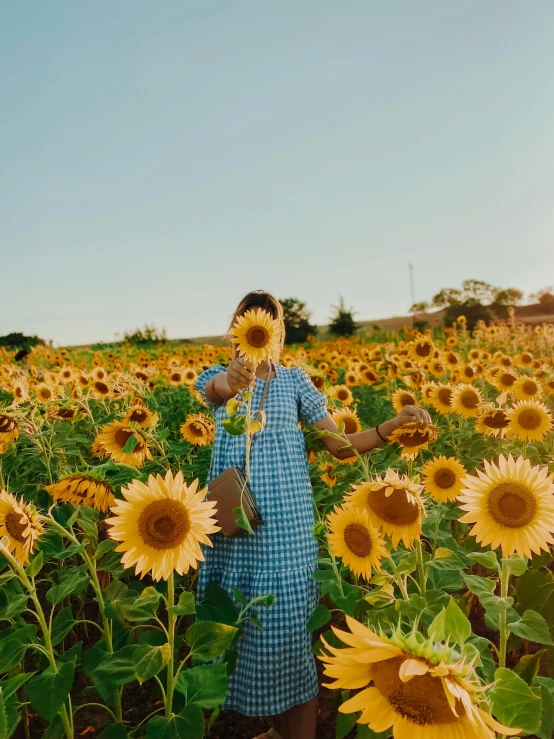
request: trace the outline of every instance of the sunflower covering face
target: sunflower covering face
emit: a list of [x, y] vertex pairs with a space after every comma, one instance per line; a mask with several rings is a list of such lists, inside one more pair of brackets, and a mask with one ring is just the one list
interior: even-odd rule
[[252, 363], [255, 367], [263, 361], [273, 359], [279, 350], [280, 325], [278, 319], [273, 319], [267, 311], [259, 308], [249, 310], [237, 317], [230, 332], [232, 337], [231, 342], [235, 344], [239, 355], [243, 356]]
[[121, 490], [125, 500], [117, 500], [111, 511], [114, 516], [105, 522], [110, 526], [109, 537], [122, 543], [114, 551], [124, 552], [121, 562], [126, 567], [135, 566], [135, 573], [142, 577], [150, 571], [154, 580], [167, 580], [173, 571], [183, 576], [191, 567], [196, 568], [199, 561], [205, 560], [199, 543], [213, 546], [208, 535], [220, 531], [213, 517], [215, 502], [203, 500], [206, 492], [205, 488], [198, 491], [198, 478], [188, 486], [184, 480], [182, 470], [175, 475], [169, 470], [164, 477], [150, 475], [146, 484], [136, 479]]
[[392, 729], [393, 739], [490, 739], [494, 739], [496, 732], [509, 736], [519, 734], [521, 730], [503, 726], [479, 705], [478, 697], [483, 689], [471, 667], [463, 662], [452, 650], [429, 641], [422, 643], [414, 635], [406, 637], [398, 629], [391, 638], [377, 634], [346, 614], [349, 633], [331, 626], [334, 633], [348, 647], [341, 649], [332, 647], [321, 637], [328, 654], [324, 652], [317, 657], [325, 664], [324, 674], [335, 680], [323, 686], [338, 689], [363, 689], [340, 706], [339, 711], [346, 714], [362, 711], [357, 723], [364, 724], [377, 733]]
[[474, 524], [469, 533], [484, 547], [489, 545], [494, 549], [501, 548], [504, 558], [516, 553], [520, 556], [532, 557], [532, 553], [540, 553], [541, 549], [547, 550], [554, 542], [554, 475], [550, 474], [547, 467], [531, 466], [530, 461], [520, 456], [516, 461], [510, 454], [507, 458], [500, 454], [497, 464], [484, 460], [484, 471], [477, 470], [477, 476], [468, 475], [462, 481], [464, 486], [458, 499], [461, 509], [467, 512], [459, 520], [463, 523]]

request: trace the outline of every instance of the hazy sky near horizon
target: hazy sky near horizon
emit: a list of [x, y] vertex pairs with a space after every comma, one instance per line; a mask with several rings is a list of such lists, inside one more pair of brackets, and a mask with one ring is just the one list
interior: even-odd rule
[[176, 337], [223, 334], [236, 304], [245, 292], [257, 288], [304, 299], [318, 324], [326, 322], [341, 293], [359, 320], [405, 313], [411, 304], [408, 263], [414, 264], [416, 300], [428, 299], [441, 288], [473, 277], [529, 293], [554, 282], [554, 4], [549, 0], [446, 0], [379, 2], [375, 0], [296, 0], [236, 2], [232, 0], [124, 0], [77, 3], [71, 0], [10, 2], [0, 2], [0, 257], [1, 283], [0, 334], [21, 331], [54, 340], [55, 345], [113, 340], [116, 333], [152, 323]]

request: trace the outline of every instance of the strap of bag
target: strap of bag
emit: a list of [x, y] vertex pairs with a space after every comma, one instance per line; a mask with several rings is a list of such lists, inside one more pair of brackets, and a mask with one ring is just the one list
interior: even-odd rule
[[[268, 371], [266, 377], [264, 389], [257, 409], [255, 412], [262, 411], [267, 393], [269, 388], [270, 381], [273, 368], [271, 360], [267, 363], [269, 364]], [[214, 458], [214, 451], [212, 451], [212, 454], [208, 474], [210, 478], [212, 470]]]

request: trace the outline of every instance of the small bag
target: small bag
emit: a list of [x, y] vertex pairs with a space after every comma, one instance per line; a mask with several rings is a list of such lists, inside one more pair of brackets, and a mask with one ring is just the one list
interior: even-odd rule
[[[241, 500], [244, 514], [252, 528], [258, 525], [265, 525], [264, 521], [258, 508], [250, 486], [242, 470], [238, 467], [230, 467], [208, 483], [208, 493], [205, 500], [215, 501], [217, 506], [214, 512], [214, 516], [224, 535], [228, 537], [233, 537], [246, 532], [236, 522], [236, 515], [233, 510], [241, 505]], [[256, 413], [262, 411], [271, 378], [272, 365], [269, 361], [269, 368], [259, 406]]]

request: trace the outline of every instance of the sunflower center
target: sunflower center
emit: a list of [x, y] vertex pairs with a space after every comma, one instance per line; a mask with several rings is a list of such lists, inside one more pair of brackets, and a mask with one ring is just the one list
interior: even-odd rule
[[51, 397], [52, 393], [51, 393], [50, 389], [46, 388], [42, 388], [41, 391], [41, 395], [42, 397], [47, 399]]
[[167, 499], [152, 501], [143, 511], [139, 518], [138, 527], [143, 540], [146, 544], [158, 550], [172, 549], [180, 545], [186, 538], [190, 530], [190, 518], [184, 505], [179, 501]]
[[198, 437], [203, 437], [205, 432], [205, 430], [202, 424], [196, 422], [192, 422], [189, 427], [192, 434]]
[[21, 523], [22, 514], [11, 511], [5, 516], [5, 523], [6, 529], [10, 537], [16, 541], [24, 544], [28, 539], [23, 535], [27, 528], [27, 523]]
[[528, 430], [534, 430], [538, 428], [541, 424], [541, 415], [533, 409], [525, 409], [519, 413], [517, 419], [519, 424], [523, 429]]
[[429, 435], [427, 431], [421, 431], [417, 430], [412, 434], [404, 434], [398, 439], [402, 446], [407, 447], [412, 447], [419, 446], [429, 441]]
[[12, 419], [10, 417], [6, 416], [0, 416], [0, 433], [6, 433], [11, 430], [13, 429]]
[[96, 389], [99, 393], [106, 394], [110, 391], [109, 390], [108, 386], [104, 383], [100, 381], [98, 381], [94, 383], [95, 390]]
[[248, 329], [246, 336], [247, 341], [249, 345], [255, 348], [261, 348], [265, 346], [268, 342], [269, 338], [269, 334], [267, 330], [262, 326], [257, 325]]
[[491, 414], [486, 416], [483, 420], [485, 426], [489, 428], [498, 429], [502, 429], [507, 427], [509, 420], [504, 412], [505, 411], [496, 411]]
[[337, 398], [342, 401], [345, 401], [348, 397], [348, 393], [346, 390], [342, 389], [337, 392]]
[[479, 398], [474, 392], [470, 391], [464, 391], [460, 397], [460, 401], [464, 408], [470, 409], [474, 409], [478, 406], [479, 402]]
[[457, 717], [449, 705], [441, 679], [433, 676], [428, 673], [415, 676], [405, 683], [399, 678], [399, 670], [405, 658], [401, 656], [371, 664], [371, 672], [375, 687], [388, 701], [395, 712], [407, 721], [419, 726], [450, 724], [457, 722], [465, 715], [465, 709], [460, 701], [456, 700], [455, 708]]
[[455, 474], [452, 470], [447, 468], [443, 468], [438, 470], [435, 474], [434, 479], [435, 484], [439, 487], [443, 489], [447, 489], [451, 487], [455, 484], [457, 478]]
[[451, 400], [452, 392], [450, 388], [441, 388], [437, 394], [438, 399], [443, 405], [450, 406]]
[[395, 489], [390, 496], [386, 497], [386, 486], [381, 489], [376, 491], [371, 491], [368, 495], [368, 506], [379, 518], [388, 523], [401, 526], [409, 525], [415, 523], [420, 515], [419, 506], [408, 499], [407, 493], [405, 489]]
[[343, 419], [344, 423], [344, 430], [346, 434], [351, 434], [356, 433], [357, 429], [357, 425], [354, 419], [348, 417]]
[[139, 424], [143, 422], [147, 419], [147, 414], [144, 410], [140, 409], [135, 409], [137, 410], [134, 410], [130, 417], [130, 421], [133, 422], [139, 423]]
[[423, 357], [427, 357], [430, 355], [431, 351], [431, 345], [427, 343], [422, 343], [424, 344], [417, 344], [415, 348], [415, 351], [418, 356]]
[[516, 378], [512, 375], [508, 373], [506, 373], [501, 376], [500, 381], [501, 384], [506, 387], [511, 387], [514, 383]]
[[415, 400], [413, 396], [407, 393], [400, 396], [400, 405], [403, 407], [414, 404]]
[[524, 394], [529, 395], [533, 395], [537, 394], [538, 390], [536, 383], [531, 380], [527, 380], [522, 384], [521, 388]]
[[509, 528], [523, 528], [534, 519], [537, 509], [537, 502], [531, 491], [523, 484], [516, 482], [503, 482], [493, 488], [488, 496], [488, 509], [490, 514], [498, 523]]
[[349, 523], [344, 530], [344, 540], [349, 550], [359, 557], [365, 557], [370, 554], [372, 547], [372, 541], [369, 532], [363, 525], [356, 523]]
[[[135, 431], [127, 429], [121, 428], [115, 432], [114, 437], [115, 442], [119, 447], [122, 450], [125, 446], [127, 442], [133, 435]], [[143, 442], [139, 439], [133, 451], [134, 452], [141, 451], [144, 446]]]

